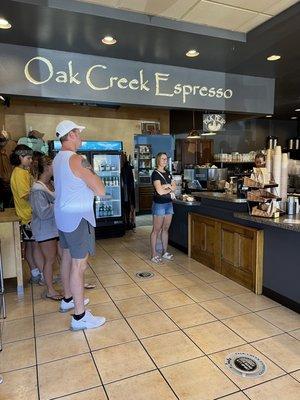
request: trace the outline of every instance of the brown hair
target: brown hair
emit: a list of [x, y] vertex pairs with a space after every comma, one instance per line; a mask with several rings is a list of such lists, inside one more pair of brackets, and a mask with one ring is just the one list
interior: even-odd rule
[[44, 172], [46, 167], [52, 165], [52, 161], [53, 161], [51, 157], [46, 155], [44, 155], [44, 156], [38, 159], [38, 176], [42, 175]]
[[159, 165], [159, 163], [162, 156], [164, 155], [168, 156], [167, 155], [165, 152], [161, 152], [157, 154], [155, 158], [155, 163], [156, 169]]
[[20, 144], [21, 145], [17, 145], [14, 150], [11, 154], [10, 157], [10, 163], [14, 166], [19, 166], [21, 163], [21, 161], [20, 157], [23, 156], [32, 156], [33, 154], [33, 152], [31, 148], [26, 145]]
[[263, 158], [265, 160], [266, 159], [265, 155], [261, 152], [259, 152], [255, 155], [255, 159]]

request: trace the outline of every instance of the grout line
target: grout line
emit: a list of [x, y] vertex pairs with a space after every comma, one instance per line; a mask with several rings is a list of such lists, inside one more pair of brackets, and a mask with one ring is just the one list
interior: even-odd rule
[[[136, 342], [139, 340], [137, 339], [129, 339], [131, 340], [127, 340], [124, 342], [120, 342], [106, 346], [98, 348], [92, 349], [91, 350], [92, 352], [96, 352], [107, 349], [123, 345]], [[88, 338], [87, 339], [88, 341]]]
[[66, 356], [56, 359], [51, 360], [44, 362], [38, 364], [39, 366], [48, 364], [55, 363], [55, 362], [64, 360], [77, 357], [78, 356], [84, 355], [85, 354], [89, 354], [89, 351], [84, 351], [84, 352], [76, 354], [74, 354]]
[[23, 367], [17, 368], [6, 371], [0, 371], [0, 373], [1, 375], [13, 373], [12, 372], [20, 371], [32, 368], [38, 366], [35, 364], [33, 364], [25, 367]]
[[39, 376], [38, 363], [37, 356], [37, 352], [36, 333], [35, 317], [34, 302], [34, 297], [32, 283], [31, 286], [31, 295], [32, 303], [33, 321], [33, 327], [34, 339], [35, 351], [36, 369], [37, 388], [38, 400], [40, 400], [40, 391]]
[[239, 391], [235, 392], [232, 393], [228, 395], [229, 394], [223, 395], [220, 397], [215, 398], [214, 400], [222, 400], [228, 398], [228, 396], [231, 397], [233, 395], [241, 393], [244, 394], [241, 389]]
[[[283, 332], [286, 333], [290, 332], [290, 330], [289, 330], [285, 330], [276, 325], [272, 322], [271, 322], [264, 317], [258, 314], [261, 311], [257, 311], [253, 313], [265, 321], [272, 325], [278, 329], [279, 329]], [[285, 307], [280, 305], [281, 308], [285, 308]], [[272, 307], [275, 308], [280, 308], [278, 307]], [[296, 327], [295, 331], [297, 329]], [[267, 310], [262, 310], [265, 311]], [[291, 332], [292, 331], [294, 330], [291, 330]]]
[[109, 398], [105, 387], [99, 370], [94, 357], [93, 352], [91, 348], [85, 331], [83, 331], [83, 334], [86, 340], [89, 350], [89, 352], [93, 361], [95, 367], [97, 372], [102, 386], [104, 391], [107, 398], [107, 399]]
[[116, 383], [121, 382], [128, 379], [144, 375], [150, 372], [154, 372], [157, 371], [157, 368], [155, 368], [142, 372], [122, 378], [111, 381], [108, 382], [103, 385], [110, 385]]
[[101, 385], [97, 385], [99, 386], [88, 387], [90, 388], [80, 390], [78, 391], [66, 394], [65, 394], [62, 396], [56, 397], [52, 397], [49, 399], [47, 400], [54, 400], [63, 398], [71, 396], [82, 393], [98, 388], [105, 388]]

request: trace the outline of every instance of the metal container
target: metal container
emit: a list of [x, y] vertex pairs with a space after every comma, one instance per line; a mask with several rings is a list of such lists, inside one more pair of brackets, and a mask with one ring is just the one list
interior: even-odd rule
[[291, 150], [294, 148], [294, 140], [293, 139], [289, 139], [288, 142], [288, 149]]
[[299, 202], [297, 197], [295, 197], [294, 204], [294, 210], [295, 214], [298, 214], [299, 212]]
[[221, 180], [225, 180], [226, 182], [228, 175], [228, 169], [226, 168], [218, 168], [218, 179]]
[[288, 197], [288, 201], [286, 203], [286, 212], [288, 215], [292, 215], [295, 214], [296, 209], [295, 204], [294, 198], [295, 197], [292, 196]]
[[189, 181], [193, 181], [195, 178], [195, 174], [194, 169], [184, 169], [184, 180]]
[[294, 148], [297, 150], [299, 150], [300, 146], [300, 140], [298, 137], [297, 139], [296, 137], [295, 142]]
[[218, 168], [208, 168], [207, 171], [207, 180], [211, 181], [215, 181], [219, 180]]

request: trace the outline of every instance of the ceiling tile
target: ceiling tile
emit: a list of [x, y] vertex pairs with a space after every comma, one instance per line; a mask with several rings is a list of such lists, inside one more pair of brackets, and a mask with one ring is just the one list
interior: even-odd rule
[[241, 25], [246, 23], [258, 14], [251, 11], [242, 10], [234, 7], [218, 4], [203, 0], [195, 6], [192, 11], [185, 15], [183, 19], [189, 22], [207, 25], [225, 29], [233, 30], [235, 31]]
[[120, 0], [75, 0], [77, 1], [85, 3], [90, 3], [103, 6], [112, 7], [117, 8], [119, 1]]
[[246, 33], [263, 23], [265, 22], [272, 17], [265, 14], [258, 14], [255, 16], [247, 22], [238, 27], [237, 30], [241, 32]]
[[118, 6], [123, 9], [134, 11], [142, 12], [148, 14], [166, 17], [176, 19], [180, 19], [180, 17], [191, 9], [199, 0], [163, 0], [120, 0]]
[[299, 0], [217, 0], [141, 0], [76, 0], [85, 3], [90, 3], [110, 7], [117, 8], [164, 17], [176, 19], [181, 19], [186, 14], [193, 14], [193, 7], [198, 3], [211, 3], [212, 5], [224, 5], [231, 6], [235, 8], [241, 8], [241, 11], [251, 11], [273, 15], [278, 14], [294, 4], [298, 3]]
[[299, 2], [299, 0], [279, 0], [275, 5], [271, 7], [267, 10], [268, 14], [273, 15], [273, 16], [276, 15], [280, 13], [286, 9]]
[[211, 0], [212, 3], [216, 3], [223, 4], [236, 7], [237, 8], [259, 12], [267, 12], [269, 7], [273, 6], [281, 0], [250, 0], [252, 1], [246, 0]]

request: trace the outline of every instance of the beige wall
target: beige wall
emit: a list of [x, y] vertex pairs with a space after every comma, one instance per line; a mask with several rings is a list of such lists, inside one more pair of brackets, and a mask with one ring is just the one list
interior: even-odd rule
[[3, 126], [5, 122], [4, 119], [4, 106], [0, 106], [0, 133], [1, 131]]
[[[16, 140], [27, 132], [30, 128], [38, 130], [45, 133], [45, 139], [48, 140], [54, 139], [54, 133], [57, 123], [64, 119], [71, 119], [75, 122], [86, 127], [85, 136], [88, 140], [121, 140], [124, 144], [124, 149], [128, 154], [132, 154], [133, 150], [133, 135], [140, 132], [140, 121], [146, 120], [159, 121], [161, 125], [161, 132], [169, 133], [169, 111], [161, 109], [139, 107], [121, 107], [117, 109], [84, 106], [60, 103], [39, 101], [13, 99], [9, 108], [4, 109], [4, 114], [5, 128], [10, 134], [11, 138]], [[3, 107], [0, 111], [0, 123], [1, 121], [1, 114]]]

